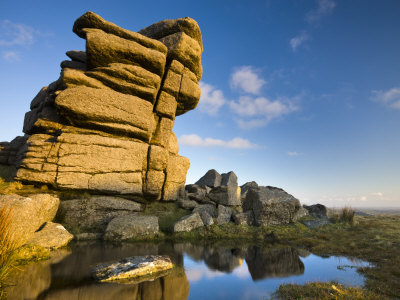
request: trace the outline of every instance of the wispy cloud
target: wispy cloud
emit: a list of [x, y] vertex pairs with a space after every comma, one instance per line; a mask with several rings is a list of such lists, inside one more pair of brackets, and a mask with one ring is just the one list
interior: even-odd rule
[[285, 153], [289, 156], [300, 156], [304, 155], [304, 153], [293, 151], [289, 151]]
[[295, 51], [302, 45], [307, 41], [310, 40], [310, 36], [309, 35], [306, 31], [302, 31], [299, 35], [296, 36], [291, 39], [290, 40], [290, 45], [293, 51]]
[[14, 51], [6, 51], [2, 53], [2, 58], [7, 61], [10, 62], [15, 62], [20, 60], [20, 57], [18, 53]]
[[383, 104], [391, 108], [396, 109], [400, 109], [400, 87], [396, 87], [385, 91], [383, 90], [373, 90], [371, 99], [376, 102], [382, 103]]
[[30, 45], [34, 43], [35, 30], [31, 27], [27, 25], [19, 23], [14, 23], [8, 20], [2, 20], [0, 27], [0, 46], [26, 46]]
[[240, 117], [240, 118], [237, 122], [239, 126], [244, 129], [248, 129], [266, 126], [271, 121], [298, 110], [298, 106], [295, 105], [294, 101], [286, 97], [277, 98], [273, 101], [265, 97], [242, 96], [236, 101], [231, 101], [229, 104], [232, 111]]
[[257, 95], [259, 94], [261, 89], [267, 82], [262, 77], [261, 79], [255, 69], [251, 66], [242, 66], [234, 71], [231, 76], [231, 80], [230, 83], [232, 88], [237, 88], [247, 93]]
[[210, 115], [216, 115], [218, 111], [227, 101], [224, 96], [222, 91], [209, 84], [202, 82], [199, 83], [201, 90], [201, 97], [198, 105], [198, 109], [201, 111], [206, 113]]
[[222, 147], [236, 149], [255, 149], [259, 147], [258, 145], [252, 143], [246, 139], [238, 137], [233, 138], [232, 140], [226, 141], [219, 139], [207, 138], [203, 138], [196, 134], [192, 134], [188, 135], [183, 135], [179, 137], [179, 144], [192, 147]]
[[[309, 24], [318, 24], [322, 17], [326, 16], [333, 13], [334, 9], [336, 6], [336, 2], [332, 0], [317, 0], [317, 8], [308, 12], [305, 17], [305, 21]], [[300, 34], [290, 39], [289, 44], [294, 52], [302, 45], [307, 41], [311, 39], [311, 36], [307, 30], [303, 30]]]
[[306, 22], [311, 23], [309, 24], [317, 22], [324, 16], [331, 14], [336, 6], [336, 5], [335, 1], [331, 0], [317, 0], [318, 4], [318, 7], [314, 10], [308, 12], [305, 18]]

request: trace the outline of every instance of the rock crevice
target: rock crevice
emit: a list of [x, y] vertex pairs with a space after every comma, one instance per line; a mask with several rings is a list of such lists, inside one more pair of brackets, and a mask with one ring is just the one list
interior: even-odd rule
[[26, 113], [23, 132], [27, 134], [12, 143], [0, 143], [0, 163], [18, 166], [16, 179], [25, 182], [47, 184], [59, 189], [87, 190], [96, 193], [122, 194], [138, 196], [150, 200], [177, 200], [184, 192], [186, 176], [190, 163], [188, 159], [178, 154], [179, 149], [175, 135], [172, 131], [175, 117], [195, 108], [200, 98], [200, 90], [202, 41], [200, 30], [196, 22], [189, 18], [161, 21], [138, 32], [129, 31], [103, 19], [95, 13], [87, 12], [75, 21], [73, 31], [86, 41], [86, 51], [67, 51], [67, 56], [72, 60], [61, 62], [61, 78], [40, 90], [31, 103], [30, 111]]

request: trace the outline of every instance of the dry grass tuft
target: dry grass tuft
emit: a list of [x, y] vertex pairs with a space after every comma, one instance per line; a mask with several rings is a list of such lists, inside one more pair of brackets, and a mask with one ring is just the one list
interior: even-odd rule
[[11, 216], [12, 212], [9, 206], [4, 205], [4, 206], [0, 208], [0, 298], [5, 297], [4, 293], [4, 289], [7, 284], [7, 279], [11, 272], [14, 267], [16, 250], [15, 238], [13, 234], [10, 229], [11, 220]]
[[349, 299], [366, 299], [370, 300], [389, 299], [384, 296], [382, 296], [370, 291], [356, 287], [347, 287], [335, 282], [314, 282], [303, 285], [289, 284], [281, 285], [275, 293], [275, 299], [324, 299], [328, 300]]
[[342, 210], [339, 217], [340, 221], [345, 222], [343, 223], [353, 224], [354, 222], [354, 220], [355, 210], [350, 207], [345, 206], [347, 207], [342, 208]]

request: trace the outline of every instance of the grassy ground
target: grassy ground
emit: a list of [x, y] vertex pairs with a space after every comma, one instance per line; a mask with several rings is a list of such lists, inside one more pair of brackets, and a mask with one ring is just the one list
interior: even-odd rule
[[[254, 227], [238, 226], [231, 223], [220, 226], [215, 225], [198, 229], [188, 233], [171, 234], [172, 224], [190, 212], [180, 208], [175, 203], [167, 203], [157, 202], [147, 206], [144, 214], [159, 216], [160, 229], [164, 234], [157, 238], [190, 241], [204, 240], [213, 243], [223, 240], [233, 241], [238, 240], [267, 245], [274, 241], [305, 249], [320, 255], [339, 255], [361, 259], [371, 262], [374, 266], [358, 270], [366, 276], [366, 285], [362, 288], [347, 288], [336, 283], [310, 283], [306, 285], [282, 285], [276, 293], [276, 298], [285, 299], [387, 299], [400, 298], [400, 215], [351, 216], [351, 211], [347, 211], [343, 219], [336, 218], [336, 223], [314, 229], [310, 229], [298, 222], [283, 226]], [[22, 195], [41, 192], [50, 192], [46, 186], [37, 187], [10, 181], [7, 177], [12, 170], [0, 169], [0, 194], [9, 193], [16, 193]], [[47, 254], [40, 249], [21, 249], [18, 263], [45, 258]], [[59, 193], [61, 198], [70, 196]], [[89, 196], [82, 193], [84, 197]]]

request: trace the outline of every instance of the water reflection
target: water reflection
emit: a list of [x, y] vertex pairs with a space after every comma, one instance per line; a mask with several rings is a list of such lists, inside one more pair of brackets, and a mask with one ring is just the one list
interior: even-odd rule
[[[93, 299], [97, 300], [108, 299], [161, 299], [165, 300], [180, 299], [223, 299], [228, 297], [232, 299], [262, 299], [284, 282], [303, 282], [315, 280], [328, 280], [337, 279], [328, 276], [334, 273], [333, 277], [345, 273], [354, 279], [354, 273], [358, 276], [356, 284], [362, 283], [362, 278], [356, 274], [354, 269], [348, 269], [341, 271], [337, 268], [338, 262], [331, 259], [323, 259], [303, 251], [299, 251], [291, 247], [275, 245], [261, 247], [252, 245], [223, 244], [219, 245], [196, 245], [188, 243], [141, 243], [114, 245], [96, 242], [81, 242], [71, 245], [72, 253], [65, 252], [48, 261], [26, 266], [15, 277], [15, 286], [8, 288], [9, 299]], [[145, 255], [156, 254], [169, 255], [174, 263], [178, 266], [167, 276], [138, 284], [96, 283], [91, 277], [90, 271], [93, 265], [135, 255]], [[346, 260], [342, 264], [352, 264]], [[334, 271], [327, 271], [330, 267]]]

